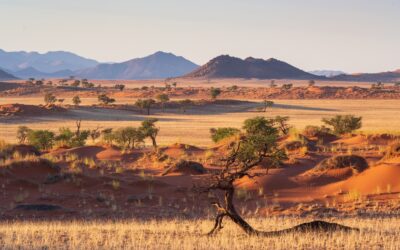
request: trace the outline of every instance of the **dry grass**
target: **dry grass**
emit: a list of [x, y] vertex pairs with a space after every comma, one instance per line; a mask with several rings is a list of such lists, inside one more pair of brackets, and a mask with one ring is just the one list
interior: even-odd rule
[[[213, 127], [241, 127], [245, 119], [259, 115], [273, 116], [277, 115], [290, 116], [290, 124], [295, 126], [299, 131], [309, 124], [317, 125], [321, 124], [321, 118], [338, 114], [355, 114], [363, 117], [363, 125], [362, 132], [368, 133], [389, 132], [396, 132], [400, 126], [400, 110], [396, 107], [400, 106], [400, 100], [280, 100], [275, 100], [275, 107], [266, 113], [259, 113], [249, 110], [249, 104], [231, 107], [227, 106], [216, 106], [201, 110], [189, 110], [186, 114], [174, 113], [158, 114], [154, 116], [160, 119], [159, 125], [161, 129], [159, 139], [161, 146], [177, 142], [201, 146], [210, 146], [212, 142], [209, 135], [209, 129]], [[79, 110], [74, 110], [67, 116], [37, 117], [0, 121], [0, 137], [10, 142], [15, 142], [16, 128], [21, 125], [27, 125], [34, 129], [41, 129], [48, 128], [56, 130], [64, 126], [75, 127], [75, 119], [82, 119], [82, 129], [98, 127], [96, 126], [111, 127], [138, 126], [145, 116], [123, 111], [101, 111], [91, 112]], [[33, 98], [15, 99], [1, 98], [0, 103], [22, 102], [32, 104], [43, 103], [42, 98]], [[82, 98], [84, 105], [89, 105], [96, 100]], [[133, 103], [133, 99], [120, 99], [120, 103]]]
[[[398, 227], [400, 220], [395, 218], [371, 218], [367, 219], [355, 218], [334, 220], [347, 225], [360, 227], [361, 231], [348, 233], [341, 232], [317, 235], [313, 233], [290, 234], [277, 237], [263, 238], [246, 236], [238, 227], [229, 222], [220, 234], [211, 238], [204, 235], [214, 223], [210, 220], [157, 220], [143, 221], [127, 220], [123, 221], [69, 222], [4, 222], [0, 224], [0, 248], [5, 249], [398, 249], [398, 241], [399, 234]], [[294, 218], [264, 218], [262, 219], [252, 219], [251, 223], [264, 230], [274, 230], [289, 227], [305, 221], [304, 219]]]

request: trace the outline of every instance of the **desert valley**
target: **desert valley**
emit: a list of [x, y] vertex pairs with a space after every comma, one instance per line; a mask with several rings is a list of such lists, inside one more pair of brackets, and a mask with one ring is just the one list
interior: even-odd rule
[[[213, 15], [213, 8], [197, 5], [215, 26], [211, 26], [195, 14], [191, 17], [175, 12], [177, 17], [166, 17], [164, 12], [128, 2], [138, 8], [135, 16], [128, 15], [118, 2], [113, 7], [99, 0], [98, 9], [88, 11], [88, 15], [104, 25], [107, 36], [89, 23], [81, 24], [102, 37], [90, 46], [86, 39], [70, 45], [104, 57], [100, 61], [67, 51], [33, 52], [0, 49], [0, 249], [400, 249], [400, 108], [400, 70], [395, 68], [349, 74], [353, 68], [364, 65], [382, 69], [384, 60], [377, 62], [365, 60], [367, 51], [363, 46], [349, 43], [355, 54], [340, 53], [345, 45], [328, 41], [329, 49], [322, 42], [313, 42], [296, 33], [296, 46], [291, 49], [285, 35], [270, 25], [270, 19], [252, 6], [236, 3], [227, 9], [240, 12], [237, 5], [260, 14], [236, 24], [236, 16], [227, 10], [227, 17], [243, 35], [264, 27], [275, 35], [277, 43], [261, 34], [259, 38], [268, 44], [271, 55], [281, 55], [285, 60], [266, 57], [256, 38], [251, 42], [224, 26], [225, 21]], [[308, 19], [311, 12], [300, 7], [301, 17], [284, 5], [255, 1], [259, 9], [271, 5], [279, 13], [290, 12], [300, 23], [284, 22], [278, 25], [288, 32], [295, 32], [291, 25], [311, 35], [315, 32], [304, 28], [313, 26], [321, 34], [328, 28], [341, 39], [346, 34], [348, 22], [323, 20], [323, 27]], [[331, 56], [333, 65], [340, 65], [349, 70], [306, 70], [328, 61], [327, 54]], [[153, 48], [170, 43], [169, 38], [174, 42], [172, 48], [190, 52], [188, 58]], [[122, 47], [100, 51], [114, 34], [122, 35], [132, 44], [111, 40]], [[130, 20], [148, 20], [151, 15], [160, 24], [146, 23], [146, 33]], [[181, 30], [174, 34], [173, 27], [191, 24], [187, 32], [203, 42], [198, 42]], [[126, 60], [127, 53], [144, 54], [139, 46], [156, 52]], [[64, 25], [87, 38], [75, 21]], [[127, 34], [110, 23], [131, 29], [144, 37]], [[400, 5], [383, 1], [387, 14]], [[99, 13], [106, 13], [115, 18], [108, 22], [99, 18]], [[59, 7], [43, 0], [52, 10], [61, 14]], [[190, 55], [203, 59], [200, 65], [188, 59]], [[7, 3], [8, 8], [24, 8], [18, 3]], [[204, 34], [213, 34], [214, 46], [210, 46], [211, 37], [201, 38]], [[154, 29], [158, 30], [157, 36], [143, 35]], [[353, 12], [340, 12], [347, 21]], [[226, 49], [214, 49], [221, 45], [218, 40], [225, 41]], [[5, 38], [9, 48], [14, 48], [13, 40]], [[32, 38], [32, 47], [37, 40], [44, 44], [44, 38]], [[110, 60], [114, 53], [125, 60]], [[395, 25], [399, 22], [385, 20], [386, 25]], [[340, 32], [334, 29], [336, 22], [343, 28]], [[215, 7], [221, 13], [223, 5], [219, 3]], [[115, 8], [127, 15], [114, 14]], [[214, 29], [228, 37], [217, 36]], [[387, 62], [395, 63], [390, 57], [386, 56]], [[191, 4], [185, 3], [183, 7], [190, 9]], [[99, 7], [108, 6], [107, 13]], [[168, 39], [160, 41], [162, 34]], [[295, 63], [289, 62], [291, 54]], [[232, 51], [230, 56], [223, 51]]]

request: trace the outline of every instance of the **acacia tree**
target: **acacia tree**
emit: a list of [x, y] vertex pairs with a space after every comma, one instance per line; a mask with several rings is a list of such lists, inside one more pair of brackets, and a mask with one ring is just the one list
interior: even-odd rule
[[143, 110], [146, 110], [147, 115], [150, 115], [150, 111], [152, 106], [156, 103], [154, 99], [138, 99], [135, 104], [135, 106], [136, 106]]
[[159, 120], [155, 118], [149, 118], [151, 119], [147, 119], [142, 122], [140, 129], [144, 137], [147, 137], [151, 139], [154, 149], [157, 149], [156, 137], [157, 137], [159, 130], [160, 129], [155, 126], [155, 123]]
[[45, 100], [46, 105], [50, 105], [54, 104], [57, 100], [56, 96], [49, 92], [50, 93], [46, 93], [44, 97], [44, 102]]
[[212, 87], [210, 91], [210, 96], [211, 94], [212, 99], [216, 99], [221, 93], [221, 89]]
[[81, 100], [79, 96], [77, 95], [73, 97], [72, 100], [72, 101], [75, 106], [79, 106], [79, 105], [81, 102]]
[[165, 110], [165, 102], [166, 104], [169, 100], [169, 96], [166, 94], [160, 94], [157, 96], [157, 100], [161, 103], [163, 113]]
[[122, 147], [126, 149], [134, 149], [136, 144], [143, 142], [145, 136], [144, 135], [141, 129], [136, 128], [132, 127], [124, 127], [126, 128], [121, 128], [115, 131], [114, 134], [115, 141]]
[[30, 134], [31, 129], [26, 126], [19, 126], [17, 132], [17, 137], [18, 141], [20, 144], [24, 144], [26, 142], [29, 132]]
[[353, 132], [353, 131], [361, 128], [362, 126], [362, 117], [358, 117], [353, 115], [336, 115], [335, 117], [329, 118], [324, 118], [323, 117], [322, 122], [328, 125], [333, 127], [333, 129], [334, 133], [340, 135]]
[[287, 135], [288, 134], [291, 127], [292, 126], [288, 125], [289, 116], [276, 116], [274, 119], [274, 121], [278, 127], [278, 129], [283, 135]]
[[[218, 212], [216, 216], [214, 226], [208, 235], [213, 235], [223, 228], [222, 223], [224, 218], [229, 218], [241, 228], [249, 235], [274, 235], [288, 232], [291, 230], [309, 230], [322, 229], [326, 230], [343, 229], [351, 229], [337, 224], [318, 221], [302, 224], [294, 228], [287, 230], [268, 232], [259, 231], [255, 229], [239, 215], [234, 205], [235, 182], [245, 176], [253, 178], [262, 174], [253, 174], [252, 170], [266, 159], [272, 165], [278, 163], [286, 158], [285, 152], [277, 147], [277, 140], [279, 135], [278, 130], [271, 119], [268, 120], [263, 117], [256, 117], [251, 119], [246, 120], [243, 127], [244, 132], [238, 139], [229, 155], [223, 160], [225, 164], [220, 172], [212, 176], [209, 184], [205, 187], [199, 188], [199, 190], [207, 193], [211, 192], [222, 191], [224, 195], [223, 201], [217, 199], [212, 205], [216, 206]], [[264, 174], [268, 174], [268, 168], [266, 168]]]
[[267, 108], [271, 108], [274, 104], [274, 102], [266, 99], [265, 98], [263, 102], [264, 108], [264, 110], [262, 111], [266, 112], [267, 110]]
[[115, 99], [113, 98], [108, 97], [106, 94], [102, 94], [98, 95], [98, 101], [103, 104], [106, 105], [112, 103], [116, 102], [115, 101]]

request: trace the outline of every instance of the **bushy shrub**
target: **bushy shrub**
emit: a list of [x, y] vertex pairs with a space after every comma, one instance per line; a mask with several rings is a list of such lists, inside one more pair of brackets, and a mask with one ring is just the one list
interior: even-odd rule
[[310, 125], [306, 126], [303, 132], [303, 134], [307, 137], [318, 137], [326, 135], [330, 133], [331, 131], [330, 129], [324, 126], [317, 126]]
[[60, 128], [59, 130], [59, 134], [55, 137], [55, 141], [61, 146], [74, 147], [80, 147], [85, 145], [86, 143], [87, 138], [89, 137], [90, 131], [87, 130], [81, 131], [72, 132], [69, 128]]
[[109, 97], [105, 94], [100, 94], [98, 97], [98, 101], [103, 104], [108, 105], [106, 104], [114, 103], [115, 101], [115, 99]]
[[137, 144], [143, 142], [143, 141], [145, 137], [142, 131], [139, 129], [132, 127], [124, 127], [126, 128], [121, 128], [115, 131], [113, 137], [116, 143], [123, 148], [130, 149], [134, 148]]
[[362, 127], [362, 117], [357, 117], [353, 115], [336, 115], [335, 117], [329, 118], [323, 118], [321, 121], [330, 126], [332, 126], [333, 130], [334, 133], [340, 135], [353, 132], [354, 131]]
[[47, 150], [52, 148], [54, 144], [54, 142], [55, 136], [53, 132], [46, 130], [30, 130], [27, 137], [29, 144], [34, 146], [38, 149], [43, 150]]
[[44, 97], [45, 104], [48, 105], [54, 104], [57, 100], [56, 96], [51, 93], [46, 93]]
[[210, 91], [210, 96], [211, 94], [212, 99], [216, 99], [221, 93], [221, 89], [217, 88], [213, 88], [213, 86]]

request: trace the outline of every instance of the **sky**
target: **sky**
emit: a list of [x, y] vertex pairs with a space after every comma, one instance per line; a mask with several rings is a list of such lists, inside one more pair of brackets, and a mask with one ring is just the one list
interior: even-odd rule
[[103, 62], [119, 62], [148, 55], [158, 51], [170, 52], [184, 57], [198, 64], [202, 64], [219, 55], [224, 54], [244, 58], [250, 56], [267, 59], [273, 57], [287, 62], [305, 70], [316, 70], [320, 69], [341, 70], [349, 73], [364, 72], [377, 72], [400, 69], [400, 0], [227, 0], [34, 0], [0, 0], [0, 48], [7, 51], [36, 51], [43, 52], [59, 50], [68, 51]]

